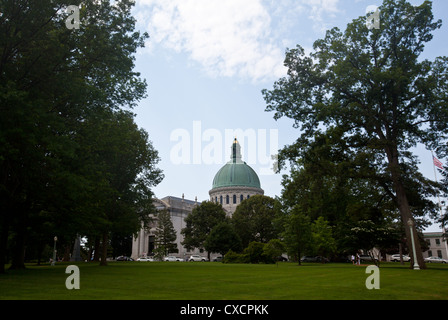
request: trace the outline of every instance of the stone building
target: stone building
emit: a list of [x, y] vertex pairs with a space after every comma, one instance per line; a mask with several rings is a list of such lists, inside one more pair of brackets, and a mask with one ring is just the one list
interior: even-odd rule
[[[185, 219], [199, 203], [195, 199], [195, 201], [184, 199], [184, 196], [181, 198], [170, 196], [160, 199], [154, 199], [154, 205], [158, 211], [167, 210], [170, 214], [174, 229], [176, 230], [176, 240], [178, 252], [172, 254], [178, 257], [184, 258], [189, 255], [199, 253], [197, 250], [193, 251], [187, 251], [187, 249], [182, 246], [183, 237], [181, 231], [185, 226]], [[139, 232], [136, 238], [134, 238], [132, 248], [132, 258], [136, 259], [142, 256], [150, 255], [155, 247], [155, 233], [158, 222], [157, 216], [151, 215], [153, 221], [148, 229], [142, 228]]]
[[427, 233], [423, 233], [424, 238], [428, 245], [428, 250], [424, 252], [423, 253], [423, 257], [426, 258], [433, 256], [448, 260], [448, 245], [443, 232], [429, 232]]

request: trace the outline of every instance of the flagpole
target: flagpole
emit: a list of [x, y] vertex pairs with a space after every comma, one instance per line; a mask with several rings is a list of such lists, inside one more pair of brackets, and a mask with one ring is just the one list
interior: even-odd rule
[[[433, 167], [435, 176], [435, 182], [438, 183], [438, 182], [435, 165], [435, 161], [434, 155], [432, 150], [431, 149]], [[441, 218], [443, 218], [442, 206], [441, 205], [439, 193], [437, 195], [440, 214]], [[445, 247], [447, 255], [447, 260], [448, 258], [448, 238], [447, 240], [445, 236], [445, 242], [446, 242]], [[444, 225], [442, 220], [442, 227], [443, 235], [447, 234], [446, 233]], [[442, 240], [443, 238], [444, 236], [442, 236]]]

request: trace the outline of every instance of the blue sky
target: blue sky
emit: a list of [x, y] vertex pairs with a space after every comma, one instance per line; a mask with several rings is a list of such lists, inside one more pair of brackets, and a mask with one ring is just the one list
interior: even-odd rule
[[[366, 13], [366, 8], [371, 5], [380, 5], [381, 1], [365, 0], [136, 0], [134, 15], [137, 19], [137, 28], [141, 31], [147, 31], [150, 37], [144, 49], [140, 49], [136, 57], [136, 68], [148, 82], [148, 97], [134, 109], [138, 125], [147, 131], [154, 146], [159, 152], [161, 159], [159, 166], [164, 172], [165, 178], [154, 190], [156, 197], [175, 196], [194, 200], [196, 196], [199, 201], [208, 200], [214, 174], [228, 161], [232, 138], [236, 135], [242, 145], [243, 159], [257, 172], [266, 195], [273, 197], [281, 195], [281, 174], [273, 174], [269, 158], [273, 151], [293, 142], [298, 135], [297, 130], [292, 128], [292, 121], [287, 119], [275, 121], [272, 113], [265, 112], [265, 103], [261, 93], [261, 89], [271, 89], [275, 81], [285, 74], [283, 63], [286, 48], [292, 48], [299, 44], [306, 49], [311, 48], [314, 41], [323, 37], [326, 30], [336, 26], [343, 30], [350, 21]], [[433, 59], [437, 56], [446, 55], [446, 39], [448, 24], [448, 0], [435, 0], [432, 5], [435, 18], [447, 21], [427, 46], [425, 58]], [[422, 172], [434, 180], [434, 174], [430, 152], [422, 148], [415, 151], [420, 156]], [[424, 1], [409, 1], [416, 5]]]

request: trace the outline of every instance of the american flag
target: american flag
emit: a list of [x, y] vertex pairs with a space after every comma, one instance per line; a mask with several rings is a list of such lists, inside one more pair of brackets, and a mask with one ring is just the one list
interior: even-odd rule
[[433, 161], [435, 166], [443, 170], [444, 170], [443, 165], [437, 158], [433, 156]]

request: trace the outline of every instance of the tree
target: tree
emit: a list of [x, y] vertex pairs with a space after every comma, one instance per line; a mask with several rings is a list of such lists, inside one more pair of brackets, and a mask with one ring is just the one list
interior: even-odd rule
[[[82, 1], [6, 0], [1, 2], [0, 33], [0, 50], [2, 54], [0, 61], [0, 153], [0, 202], [3, 215], [0, 224], [0, 272], [4, 271], [4, 259], [8, 245], [8, 239], [12, 238], [13, 256], [11, 268], [23, 268], [27, 241], [31, 241], [29, 229], [38, 230], [41, 224], [45, 225], [45, 233], [32, 235], [34, 239], [45, 235], [50, 243], [56, 231], [67, 231], [65, 236], [57, 235], [66, 246], [80, 230], [81, 220], [77, 218], [81, 207], [94, 207], [85, 189], [89, 178], [71, 171], [78, 155], [79, 127], [97, 111], [131, 108], [146, 94], [146, 84], [134, 70], [135, 51], [143, 45], [147, 35], [135, 31], [135, 20], [130, 13], [134, 2], [127, 0], [116, 1], [112, 4], [107, 1], [83, 1], [80, 11], [81, 27], [77, 30], [67, 29], [65, 22], [68, 15], [63, 13], [69, 5], [80, 5]], [[96, 217], [97, 223], [103, 217]]]
[[285, 252], [286, 248], [284, 244], [281, 240], [277, 239], [271, 239], [269, 242], [264, 245], [263, 250], [263, 255], [267, 257], [271, 260], [277, 262], [277, 267], [278, 265], [278, 260], [281, 255]]
[[[203, 201], [200, 205], [195, 207], [192, 211], [185, 219], [186, 227], [181, 230], [181, 234], [185, 237], [182, 243], [187, 249], [200, 248], [204, 248], [205, 241], [210, 233], [219, 223], [224, 222], [226, 218], [226, 214], [221, 204], [208, 201]], [[210, 252], [208, 252], [208, 257], [210, 261]]]
[[301, 266], [301, 259], [302, 255], [305, 251], [310, 249], [311, 245], [312, 236], [311, 231], [311, 224], [310, 219], [307, 215], [303, 214], [299, 208], [294, 208], [289, 214], [286, 221], [285, 226], [285, 230], [282, 236], [289, 256], [295, 258]]
[[122, 111], [111, 112], [106, 111], [100, 117], [84, 122], [87, 128], [95, 127], [96, 136], [83, 135], [85, 145], [91, 152], [82, 153], [83, 159], [80, 163], [89, 164], [79, 169], [84, 170], [83, 174], [88, 177], [92, 188], [91, 193], [92, 200], [88, 202], [89, 207], [95, 202], [94, 208], [86, 208], [90, 214], [84, 218], [94, 224], [94, 233], [102, 238], [102, 250], [101, 264], [106, 265], [107, 249], [111, 233], [126, 235], [134, 234], [139, 230], [142, 221], [147, 221], [148, 214], [153, 212], [151, 187], [159, 182], [162, 178], [161, 171], [155, 167], [159, 160], [157, 152], [148, 140], [148, 135], [143, 129], [139, 129], [135, 123], [132, 114]]
[[247, 247], [250, 242], [254, 241], [266, 243], [270, 240], [278, 237], [278, 234], [274, 222], [278, 214], [278, 206], [275, 199], [262, 195], [255, 195], [243, 201], [236, 209], [232, 217], [232, 223], [237, 233], [242, 241], [243, 247]]
[[332, 230], [331, 226], [329, 226], [328, 222], [323, 217], [319, 217], [318, 219], [314, 221], [311, 227], [312, 233], [312, 241], [313, 251], [322, 256], [327, 257], [332, 254], [336, 251], [336, 242], [332, 234]]
[[[378, 179], [372, 180], [370, 170], [363, 165], [367, 160], [349, 150], [347, 143], [340, 137], [340, 129], [336, 128], [316, 136], [313, 142], [299, 150], [293, 148], [287, 149], [288, 157], [293, 159], [290, 174], [283, 176], [282, 200], [286, 208], [300, 207], [302, 211], [307, 213], [313, 221], [321, 217], [327, 220], [332, 229], [337, 245], [337, 253], [342, 255], [353, 249], [346, 244], [346, 236], [361, 220], [370, 220], [376, 224], [387, 225], [395, 224], [400, 218], [397, 208], [389, 194], [391, 188], [389, 183], [379, 175], [375, 175]], [[433, 215], [437, 212], [435, 204], [427, 197], [434, 196], [433, 189], [434, 183], [417, 172], [417, 164], [410, 163], [402, 167], [405, 174], [405, 183], [414, 216], [422, 227], [426, 224], [425, 217]], [[359, 170], [359, 166], [363, 166], [363, 170]]]
[[[409, 193], [406, 189], [404, 169], [413, 159], [410, 149], [420, 143], [439, 152], [445, 152], [448, 129], [448, 111], [446, 95], [448, 86], [448, 57], [440, 57], [431, 62], [427, 60], [419, 61], [419, 57], [423, 51], [425, 43], [432, 39], [432, 32], [441, 27], [441, 21], [434, 21], [431, 1], [426, 1], [420, 6], [413, 6], [404, 0], [385, 0], [380, 8], [381, 28], [369, 30], [366, 26], [366, 17], [361, 17], [352, 21], [343, 33], [337, 28], [327, 31], [325, 38], [314, 42], [314, 51], [308, 57], [300, 46], [287, 52], [285, 62], [288, 69], [288, 76], [277, 81], [272, 91], [262, 90], [269, 111], [275, 111], [275, 119], [285, 116], [295, 119], [295, 126], [302, 129], [302, 135], [291, 149], [298, 149], [309, 144], [312, 139], [323, 130], [339, 130], [348, 147], [354, 154], [359, 164], [358, 171], [369, 171], [371, 181], [380, 181], [400, 212], [402, 223], [406, 224], [409, 219], [414, 219], [409, 202]], [[420, 268], [425, 268], [420, 246], [416, 247], [417, 260]], [[411, 233], [407, 228], [406, 233], [407, 240], [410, 244]], [[415, 223], [412, 231], [416, 239]], [[362, 164], [359, 160], [363, 158], [367, 160]]]
[[163, 210], [158, 212], [157, 216], [158, 218], [158, 224], [155, 233], [155, 243], [157, 246], [157, 251], [161, 253], [161, 255], [166, 256], [170, 253], [177, 252], [177, 243], [175, 242], [177, 237], [176, 232], [173, 225], [170, 214], [167, 210]]
[[233, 227], [227, 220], [218, 224], [212, 229], [210, 233], [207, 237], [204, 243], [204, 247], [207, 252], [212, 252], [219, 253], [223, 256], [230, 250], [237, 252], [242, 250], [241, 240], [235, 231]]
[[357, 225], [351, 229], [349, 234], [347, 236], [348, 239], [350, 239], [354, 250], [362, 249], [364, 252], [369, 254], [374, 261], [375, 265], [379, 265], [380, 257], [374, 257], [372, 252], [373, 248], [377, 248], [388, 247], [391, 243], [396, 244], [399, 239], [399, 234], [394, 228], [376, 224], [369, 220], [365, 220], [363, 221], [359, 221]]
[[258, 241], [253, 241], [249, 243], [249, 245], [244, 249], [244, 253], [247, 257], [249, 262], [254, 264], [258, 264], [260, 262], [269, 262], [264, 254], [264, 249], [265, 243], [257, 242]]

